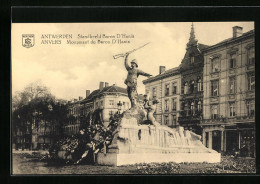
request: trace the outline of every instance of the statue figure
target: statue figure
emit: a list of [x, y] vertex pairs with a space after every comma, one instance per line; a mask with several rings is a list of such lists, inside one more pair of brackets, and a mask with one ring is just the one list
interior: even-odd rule
[[150, 77], [153, 76], [149, 74], [144, 72], [139, 69], [138, 68], [138, 63], [136, 59], [132, 60], [131, 62], [131, 66], [129, 66], [128, 59], [129, 53], [126, 53], [125, 62], [125, 67], [128, 72], [127, 79], [126, 77], [125, 83], [127, 86], [128, 97], [129, 97], [131, 103], [131, 107], [132, 109], [136, 108], [136, 103], [137, 95], [137, 79], [139, 75], [148, 76], [146, 77]]
[[157, 123], [153, 115], [156, 110], [156, 105], [159, 103], [157, 99], [155, 99], [152, 101], [152, 105], [149, 101], [149, 100], [146, 102], [144, 107], [147, 111], [147, 120], [152, 121], [150, 122], [154, 125], [159, 125], [161, 124]]
[[147, 117], [148, 113], [147, 112], [146, 106], [147, 108], [150, 104], [150, 101], [148, 100], [150, 100], [147, 94], [144, 95], [143, 107], [143, 111], [145, 115], [144, 120], [143, 118], [144, 121], [148, 120]]

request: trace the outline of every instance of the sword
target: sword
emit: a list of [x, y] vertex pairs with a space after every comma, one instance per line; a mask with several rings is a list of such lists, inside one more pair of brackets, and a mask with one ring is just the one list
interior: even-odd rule
[[122, 54], [118, 54], [113, 56], [114, 59], [117, 59], [121, 57], [124, 57], [128, 54], [135, 52], [135, 51], [140, 49], [144, 47], [150, 43], [149, 41], [148, 43], [147, 43], [142, 46], [132, 50], [128, 52]]

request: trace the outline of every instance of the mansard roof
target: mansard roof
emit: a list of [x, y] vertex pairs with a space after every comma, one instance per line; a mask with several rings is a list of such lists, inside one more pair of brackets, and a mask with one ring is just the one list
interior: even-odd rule
[[123, 93], [127, 94], [127, 92], [126, 88], [123, 88], [118, 86], [112, 85], [113, 86], [109, 86], [104, 88], [103, 89], [100, 93], [101, 94], [107, 92], [114, 92]]
[[242, 34], [241, 36], [237, 37], [234, 38], [234, 37], [229, 38], [222, 41], [218, 43], [211, 46], [207, 47], [201, 50], [204, 52], [215, 48], [220, 47], [227, 44], [232, 43], [236, 41], [240, 40], [248, 36], [254, 35], [255, 31], [253, 30], [251, 30], [247, 32]]
[[81, 102], [90, 102], [94, 100], [94, 98], [95, 98], [100, 95], [108, 93], [122, 93], [127, 95], [127, 90], [124, 88], [117, 86], [113, 85], [111, 86], [105, 87], [101, 90], [99, 89], [95, 90], [86, 98]]
[[167, 77], [175, 75], [178, 75], [180, 73], [179, 68], [180, 70], [180, 66], [167, 70], [164, 72], [160, 74], [149, 78], [145, 80], [143, 80], [143, 84], [144, 84], [155, 81], [160, 80]]
[[198, 46], [199, 50], [202, 50], [211, 46], [208, 45], [205, 45], [205, 44], [198, 43]]

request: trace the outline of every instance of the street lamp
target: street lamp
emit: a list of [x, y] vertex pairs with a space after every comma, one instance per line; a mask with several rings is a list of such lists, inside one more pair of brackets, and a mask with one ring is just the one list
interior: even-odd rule
[[110, 111], [109, 114], [110, 118], [108, 119], [112, 120], [113, 116], [113, 111]]
[[53, 111], [53, 107], [50, 103], [48, 106], [48, 109], [49, 111]]
[[118, 113], [119, 115], [121, 110], [122, 104], [120, 100], [117, 104], [118, 108]]

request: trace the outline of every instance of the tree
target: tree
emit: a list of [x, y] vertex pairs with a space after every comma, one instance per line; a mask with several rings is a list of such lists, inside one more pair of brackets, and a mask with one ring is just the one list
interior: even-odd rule
[[67, 110], [65, 101], [60, 99], [56, 99], [50, 92], [48, 88], [40, 82], [36, 81], [37, 82], [32, 83], [25, 87], [23, 91], [17, 92], [13, 97], [12, 103], [13, 109], [12, 117], [13, 125], [13, 131], [15, 136], [19, 132], [21, 132], [20, 140], [27, 140], [24, 142], [32, 143], [32, 135], [35, 134], [42, 137], [45, 144], [45, 140], [49, 138], [54, 140], [56, 136], [62, 135], [62, 127], [63, 123], [67, 121], [66, 117], [67, 115]]
[[31, 83], [25, 87], [23, 91], [19, 91], [15, 93], [15, 94], [12, 98], [12, 106], [14, 110], [22, 106], [26, 105], [30, 102], [35, 99], [43, 98], [48, 99], [55, 99], [55, 97], [51, 94], [49, 89], [40, 81], [36, 81], [36, 82]]

